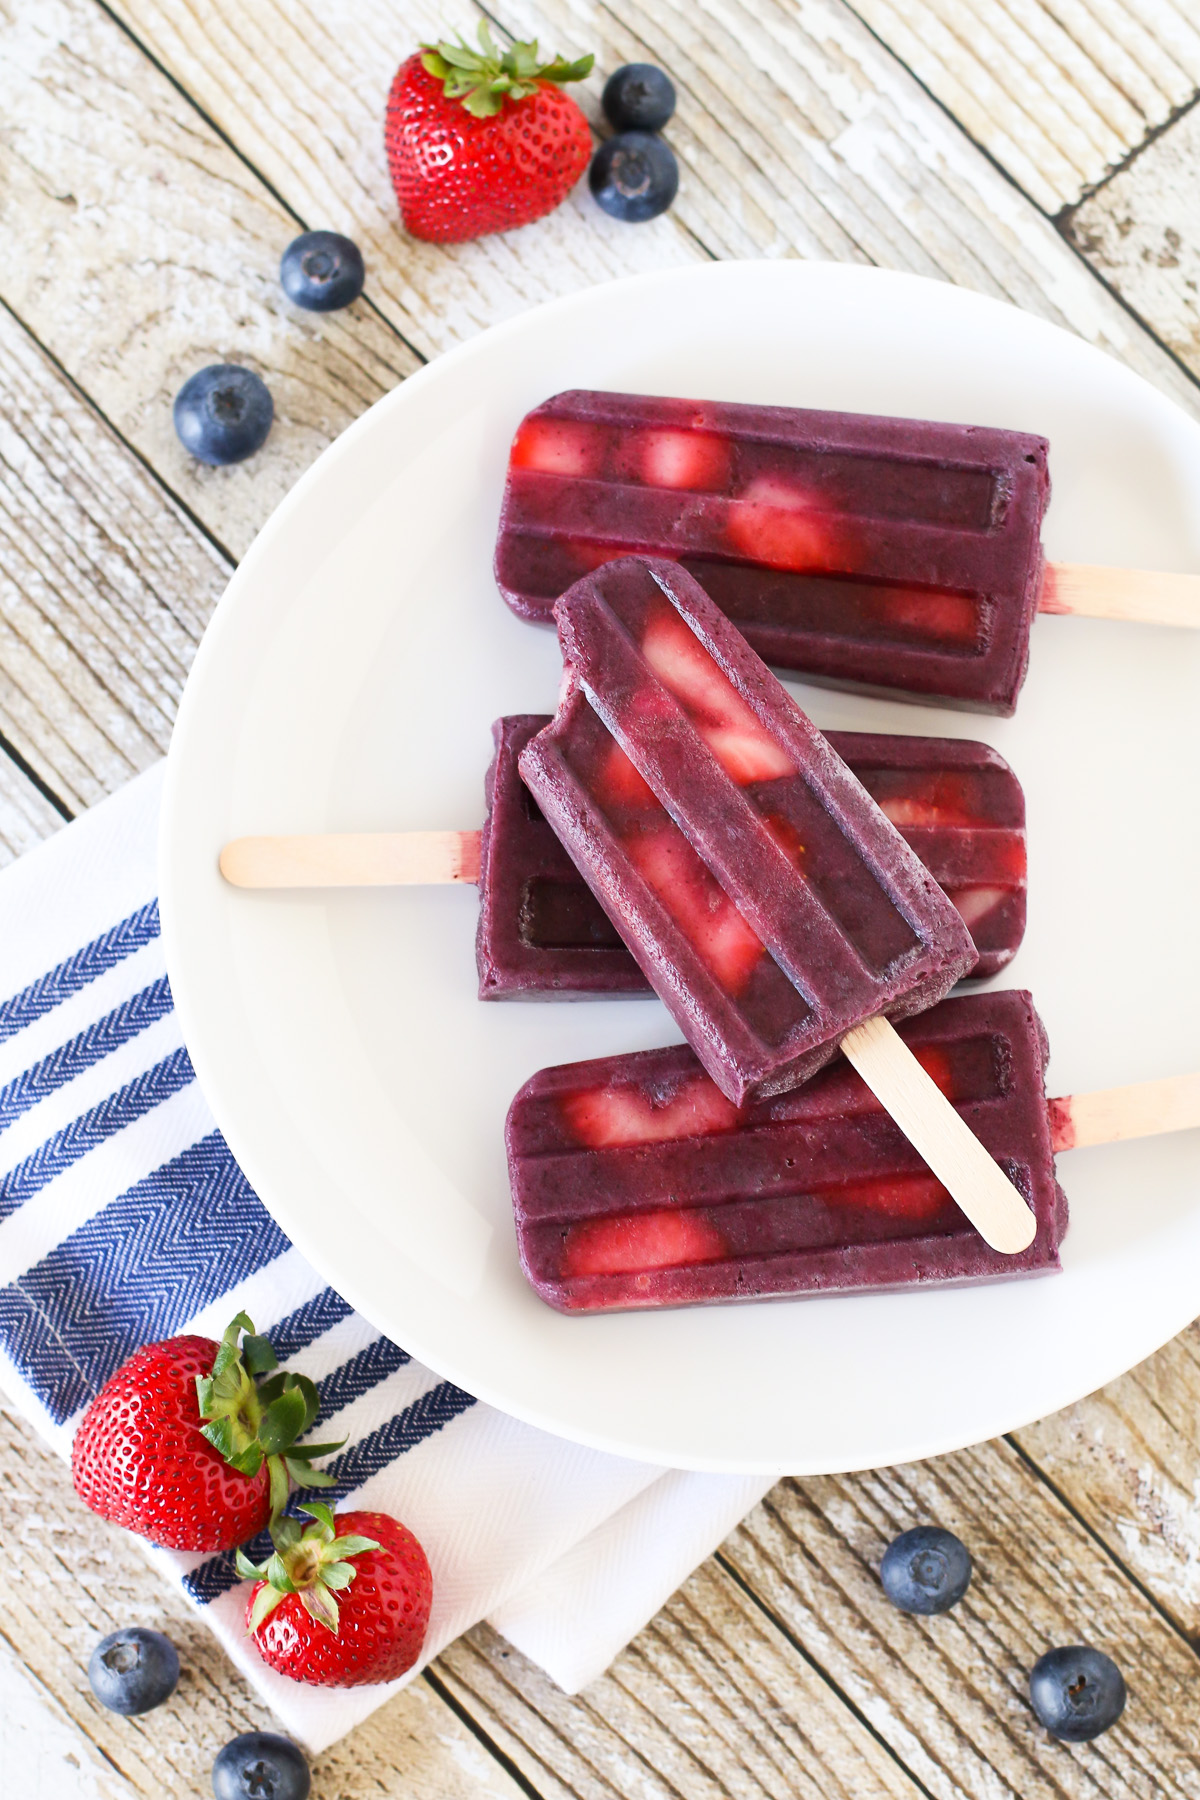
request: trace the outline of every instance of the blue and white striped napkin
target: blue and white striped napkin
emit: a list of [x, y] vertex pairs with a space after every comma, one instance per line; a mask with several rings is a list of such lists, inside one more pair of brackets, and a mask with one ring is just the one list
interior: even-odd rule
[[[426, 1546], [436, 1593], [425, 1659], [484, 1617], [570, 1692], [594, 1678], [766, 1489], [765, 1479], [680, 1474], [590, 1451], [507, 1418], [421, 1366], [356, 1314], [295, 1251], [253, 1193], [214, 1125], [179, 1035], [161, 950], [154, 880], [161, 765], [0, 875], [0, 1385], [64, 1457], [83, 1409], [107, 1378], [143, 1343], [190, 1330], [218, 1336], [235, 1311], [246, 1309], [286, 1363], [320, 1384], [322, 1437], [348, 1437], [348, 1448], [329, 1461], [337, 1503], [383, 1510], [403, 1518]], [[228, 1558], [149, 1552], [203, 1613], [231, 1656], [289, 1731], [315, 1751], [336, 1740], [403, 1684], [343, 1691], [302, 1688], [268, 1671], [244, 1633], [245, 1594]]]

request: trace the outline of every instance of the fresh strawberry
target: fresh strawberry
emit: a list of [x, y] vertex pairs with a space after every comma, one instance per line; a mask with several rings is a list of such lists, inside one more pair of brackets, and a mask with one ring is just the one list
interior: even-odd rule
[[299, 1445], [296, 1441], [317, 1415], [318, 1393], [308, 1378], [280, 1372], [260, 1384], [254, 1378], [278, 1367], [274, 1352], [245, 1314], [238, 1314], [220, 1343], [202, 1336], [180, 1336], [144, 1347], [106, 1383], [83, 1415], [72, 1449], [72, 1474], [77, 1493], [92, 1511], [160, 1545], [177, 1550], [212, 1552], [231, 1548], [260, 1531], [287, 1500], [290, 1477], [303, 1487], [328, 1485], [330, 1478], [312, 1467], [309, 1458], [328, 1453], [340, 1445]]
[[238, 1573], [257, 1582], [247, 1606], [247, 1626], [268, 1666], [291, 1679], [323, 1686], [347, 1687], [394, 1680], [414, 1665], [424, 1640], [432, 1601], [432, 1577], [424, 1551], [413, 1533], [387, 1514], [365, 1511], [335, 1515], [327, 1505], [315, 1503], [300, 1508], [315, 1521], [306, 1528], [296, 1518], [280, 1517], [271, 1528], [276, 1553], [259, 1568], [238, 1551]]
[[592, 149], [589, 128], [581, 109], [556, 85], [585, 78], [594, 63], [591, 54], [569, 64], [560, 58], [539, 63], [537, 42], [515, 43], [502, 53], [481, 20], [478, 51], [463, 42], [426, 45], [400, 66], [389, 94], [385, 134], [390, 171], [405, 226], [414, 237], [437, 242], [459, 242], [510, 229], [538, 219], [558, 206], [585, 170]]

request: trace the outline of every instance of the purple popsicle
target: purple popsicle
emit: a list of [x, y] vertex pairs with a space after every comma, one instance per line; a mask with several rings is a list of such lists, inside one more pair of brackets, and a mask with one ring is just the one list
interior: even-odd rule
[[588, 570], [631, 552], [677, 560], [700, 581], [766, 662], [820, 682], [1009, 715], [1026, 672], [1030, 630], [1044, 571], [1039, 532], [1049, 495], [1046, 440], [1030, 434], [980, 427], [808, 410], [576, 391], [557, 395], [526, 415], [512, 447], [495, 558], [496, 579], [507, 602], [523, 618], [550, 624], [554, 600]]
[[849, 1065], [839, 1058], [798, 1090], [737, 1109], [720, 1093], [685, 1046], [544, 1069], [523, 1086], [510, 1108], [505, 1136], [522, 1268], [541, 1299], [563, 1311], [578, 1312], [979, 1282], [1055, 1271], [1067, 1219], [1066, 1200], [1057, 1184], [1045, 1093], [1046, 1038], [1028, 993], [1011, 991], [950, 999], [899, 1027], [902, 1038], [1029, 1201], [1038, 1221], [1034, 1243], [1016, 1257], [989, 1249]]
[[555, 607], [568, 675], [556, 721], [527, 745], [518, 762], [526, 784], [712, 1078], [736, 1102], [785, 1091], [822, 1066], [851, 1027], [878, 1015], [901, 1018], [936, 1003], [977, 958], [958, 912], [859, 783], [696, 582], [674, 564], [630, 558], [608, 565], [575, 585]]
[[[482, 835], [477, 953], [481, 999], [535, 999], [648, 994], [650, 986], [519, 777], [518, 757], [530, 739], [551, 722], [549, 714], [509, 716], [492, 726], [496, 750], [485, 784], [488, 815]], [[1023, 937], [1026, 913], [1026, 857], [1023, 792], [1016, 776], [996, 751], [978, 741], [830, 731], [826, 737], [951, 898], [969, 928], [979, 957], [972, 976], [992, 976], [1011, 960]]]

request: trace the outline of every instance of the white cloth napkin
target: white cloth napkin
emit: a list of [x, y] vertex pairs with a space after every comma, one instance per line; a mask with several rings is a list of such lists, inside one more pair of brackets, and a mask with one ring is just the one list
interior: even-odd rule
[[[65, 1458], [81, 1413], [102, 1384], [141, 1344], [191, 1330], [217, 1336], [240, 1309], [271, 1337], [283, 1364], [312, 1376], [322, 1392], [321, 1438], [349, 1438], [347, 1449], [328, 1461], [337, 1504], [394, 1513], [418, 1534], [432, 1563], [435, 1601], [423, 1661], [484, 1617], [570, 1693], [594, 1678], [767, 1489], [765, 1479], [678, 1473], [588, 1450], [509, 1419], [422, 1367], [352, 1310], [295, 1251], [248, 1186], [207, 1110], [177, 1028], [159, 940], [155, 868], [161, 765], [0, 874], [0, 1381], [38, 1430]], [[403, 1684], [346, 1690], [303, 1688], [269, 1671], [244, 1633], [245, 1594], [229, 1559], [153, 1551], [152, 1557], [185, 1591], [286, 1729], [315, 1752], [339, 1738]]]

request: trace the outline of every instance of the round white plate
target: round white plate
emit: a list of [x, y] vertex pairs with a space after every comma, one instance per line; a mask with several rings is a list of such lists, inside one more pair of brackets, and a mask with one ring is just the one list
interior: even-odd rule
[[[940, 283], [865, 268], [788, 262], [679, 269], [591, 290], [525, 314], [447, 354], [380, 403], [323, 455], [266, 526], [219, 606], [188, 683], [170, 756], [162, 849], [162, 914], [172, 986], [199, 1079], [234, 1153], [267, 1206], [303, 1252], [362, 1313], [446, 1379], [545, 1429], [638, 1458], [697, 1469], [832, 1472], [915, 1459], [987, 1438], [1068, 1404], [1154, 1351], [1200, 1311], [1200, 1132], [1072, 1153], [1059, 1161], [1073, 1216], [1059, 1277], [968, 1289], [565, 1319], [525, 1286], [515, 1252], [501, 1136], [509, 1099], [537, 1067], [676, 1040], [658, 1001], [484, 1005], [475, 1000], [474, 888], [275, 895], [234, 891], [217, 874], [219, 847], [236, 834], [478, 826], [494, 716], [553, 708], [560, 668], [554, 635], [519, 623], [497, 597], [490, 566], [508, 444], [524, 411], [564, 387], [594, 387], [931, 417], [1037, 430], [1051, 439], [1054, 496], [1044, 536], [1055, 559], [1200, 570], [1200, 428], [1137, 376], [1064, 332], [994, 301]], [[1028, 793], [1031, 900], [1027, 944], [999, 984], [1031, 987], [1051, 1034], [1053, 1093], [1144, 1079], [1200, 1065], [1197, 804], [1200, 787], [1200, 633], [1042, 617], [1017, 718], [1009, 722], [795, 687], [819, 725], [986, 737], [1013, 763]]]

